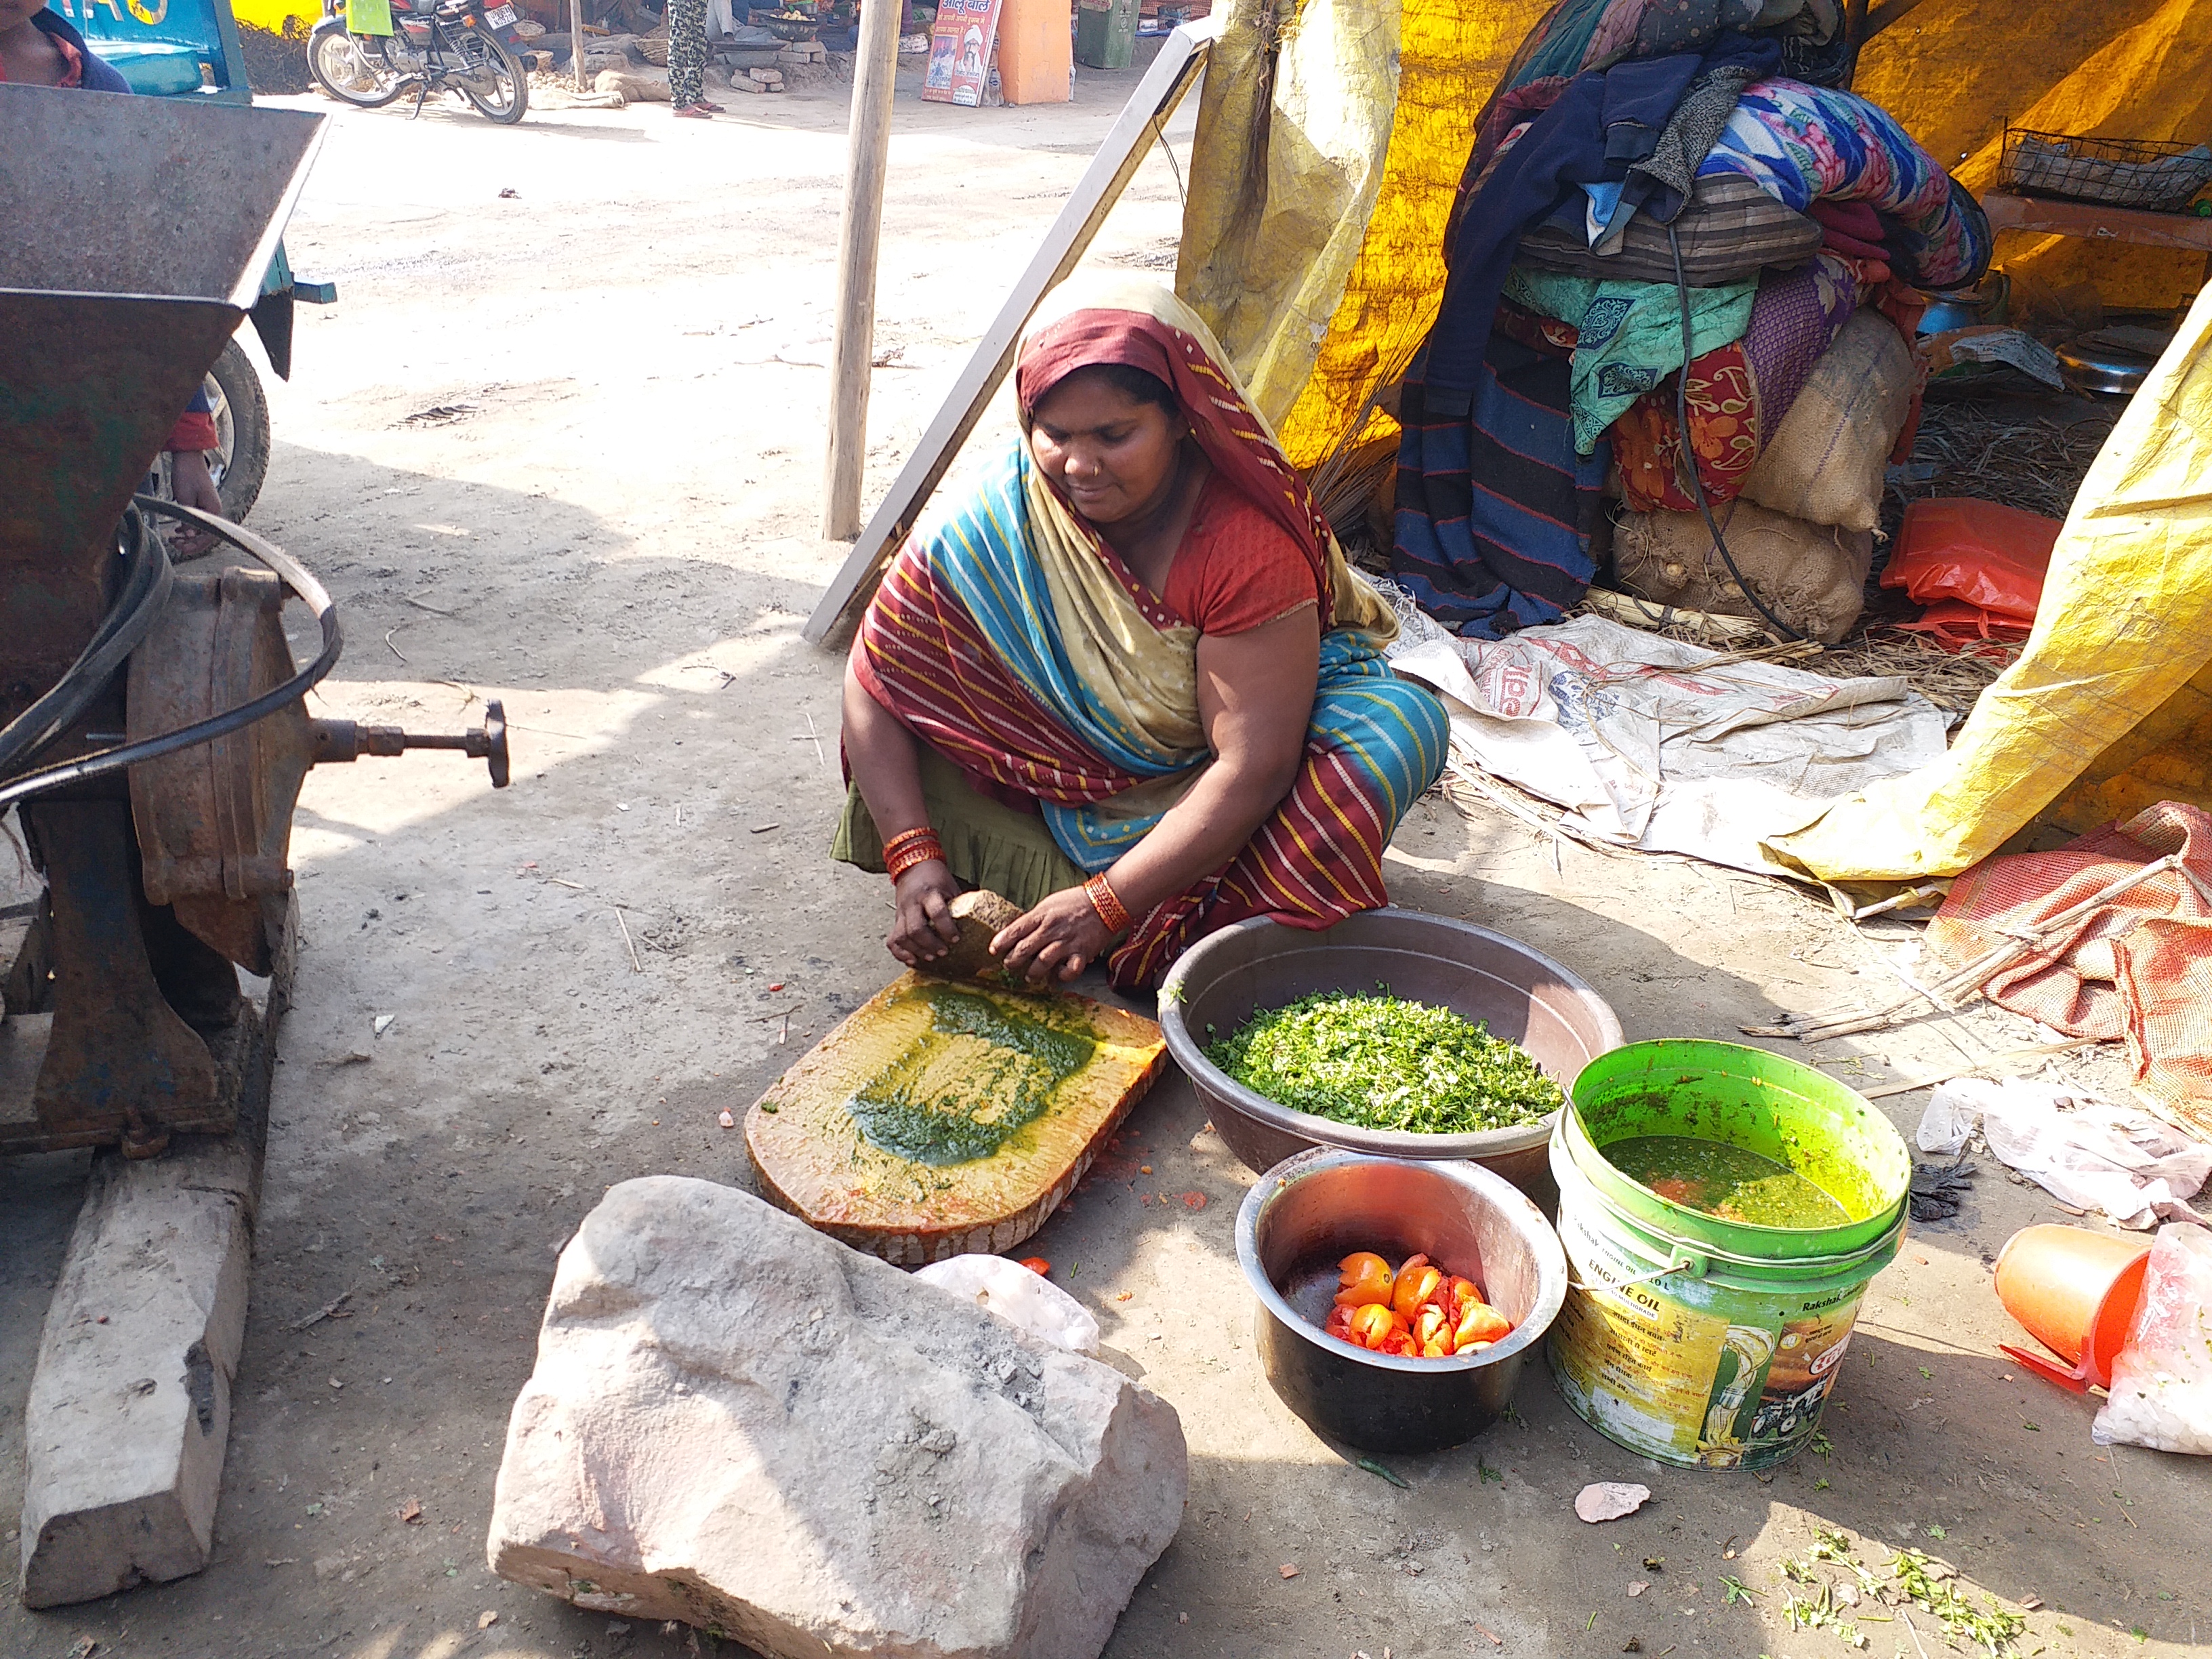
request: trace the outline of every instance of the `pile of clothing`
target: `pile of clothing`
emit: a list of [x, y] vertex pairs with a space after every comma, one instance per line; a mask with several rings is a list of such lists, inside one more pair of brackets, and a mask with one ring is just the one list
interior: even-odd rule
[[1589, 587], [1610, 525], [1608, 496], [1622, 505], [1614, 562], [1625, 586], [1680, 605], [1752, 614], [1706, 526], [1710, 510], [1743, 578], [1794, 632], [1835, 639], [1856, 617], [1890, 454], [1910, 439], [1923, 371], [1911, 342], [1925, 302], [1920, 292], [1975, 283], [1988, 266], [1991, 233], [1973, 199], [1882, 109], [1838, 86], [1850, 67], [1838, 0], [1562, 0], [1531, 33], [1483, 113], [1444, 246], [1449, 274], [1437, 319], [1401, 388], [1393, 573], [1427, 611], [1466, 637], [1491, 638], [1559, 617]]

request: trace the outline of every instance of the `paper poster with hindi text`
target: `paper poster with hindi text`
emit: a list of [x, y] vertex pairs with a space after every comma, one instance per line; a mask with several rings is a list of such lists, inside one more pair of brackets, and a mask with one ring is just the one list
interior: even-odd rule
[[925, 100], [952, 103], [965, 107], [979, 107], [984, 103], [1002, 0], [941, 0], [933, 27], [930, 58], [922, 93]]

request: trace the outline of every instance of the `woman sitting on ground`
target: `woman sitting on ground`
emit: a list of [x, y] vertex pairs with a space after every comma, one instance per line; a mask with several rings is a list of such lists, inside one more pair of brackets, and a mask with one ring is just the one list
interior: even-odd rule
[[957, 936], [947, 906], [967, 885], [994, 890], [1024, 909], [992, 943], [1009, 969], [1037, 983], [1069, 979], [1103, 957], [1121, 988], [1150, 987], [1199, 936], [1257, 915], [1315, 930], [1386, 902], [1380, 859], [1400, 819], [1443, 765], [1447, 717], [1431, 694], [1395, 677], [1381, 656], [1397, 624], [1378, 594], [1350, 570], [1309, 492], [1231, 374], [1206, 325], [1161, 287], [1124, 280], [1079, 302], [1056, 295], [1022, 343], [1015, 384], [1025, 434], [953, 510], [905, 544], [866, 613], [848, 664], [842, 744], [854, 787], [834, 855], [895, 879], [896, 918], [887, 945], [902, 963], [926, 966]]

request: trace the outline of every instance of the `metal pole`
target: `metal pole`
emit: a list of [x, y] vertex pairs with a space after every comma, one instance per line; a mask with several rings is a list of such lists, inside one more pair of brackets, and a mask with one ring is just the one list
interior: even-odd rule
[[848, 539], [859, 534], [867, 405], [872, 366], [876, 275], [899, 35], [905, 0], [863, 0], [850, 117], [848, 173], [842, 222], [823, 522], [825, 538]]
[[574, 90], [580, 94], [588, 89], [584, 64], [585, 40], [582, 0], [570, 0], [570, 8], [573, 82]]

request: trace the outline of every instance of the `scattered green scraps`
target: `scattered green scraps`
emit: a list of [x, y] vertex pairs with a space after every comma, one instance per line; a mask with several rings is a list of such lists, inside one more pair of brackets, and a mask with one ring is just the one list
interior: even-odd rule
[[[1994, 1596], [1984, 1595], [1987, 1610], [1977, 1609], [1956, 1587], [1956, 1570], [1916, 1550], [1893, 1551], [1886, 1577], [1855, 1559], [1853, 1540], [1839, 1530], [1820, 1527], [1805, 1559], [1784, 1559], [1779, 1565], [1785, 1582], [1818, 1592], [1802, 1596], [1794, 1589], [1786, 1589], [1785, 1612], [1793, 1630], [1829, 1628], [1852, 1647], [1866, 1646], [1856, 1623], [1887, 1621], [1875, 1609], [1915, 1606], [1940, 1622], [1946, 1637], [1976, 1644], [1994, 1659], [2004, 1659], [2027, 1627], [2025, 1616], [2005, 1610]], [[1818, 1570], [1824, 1565], [1844, 1568], [1853, 1581], [1835, 1578]], [[1932, 1526], [1928, 1530], [1940, 1537], [1942, 1529]]]

